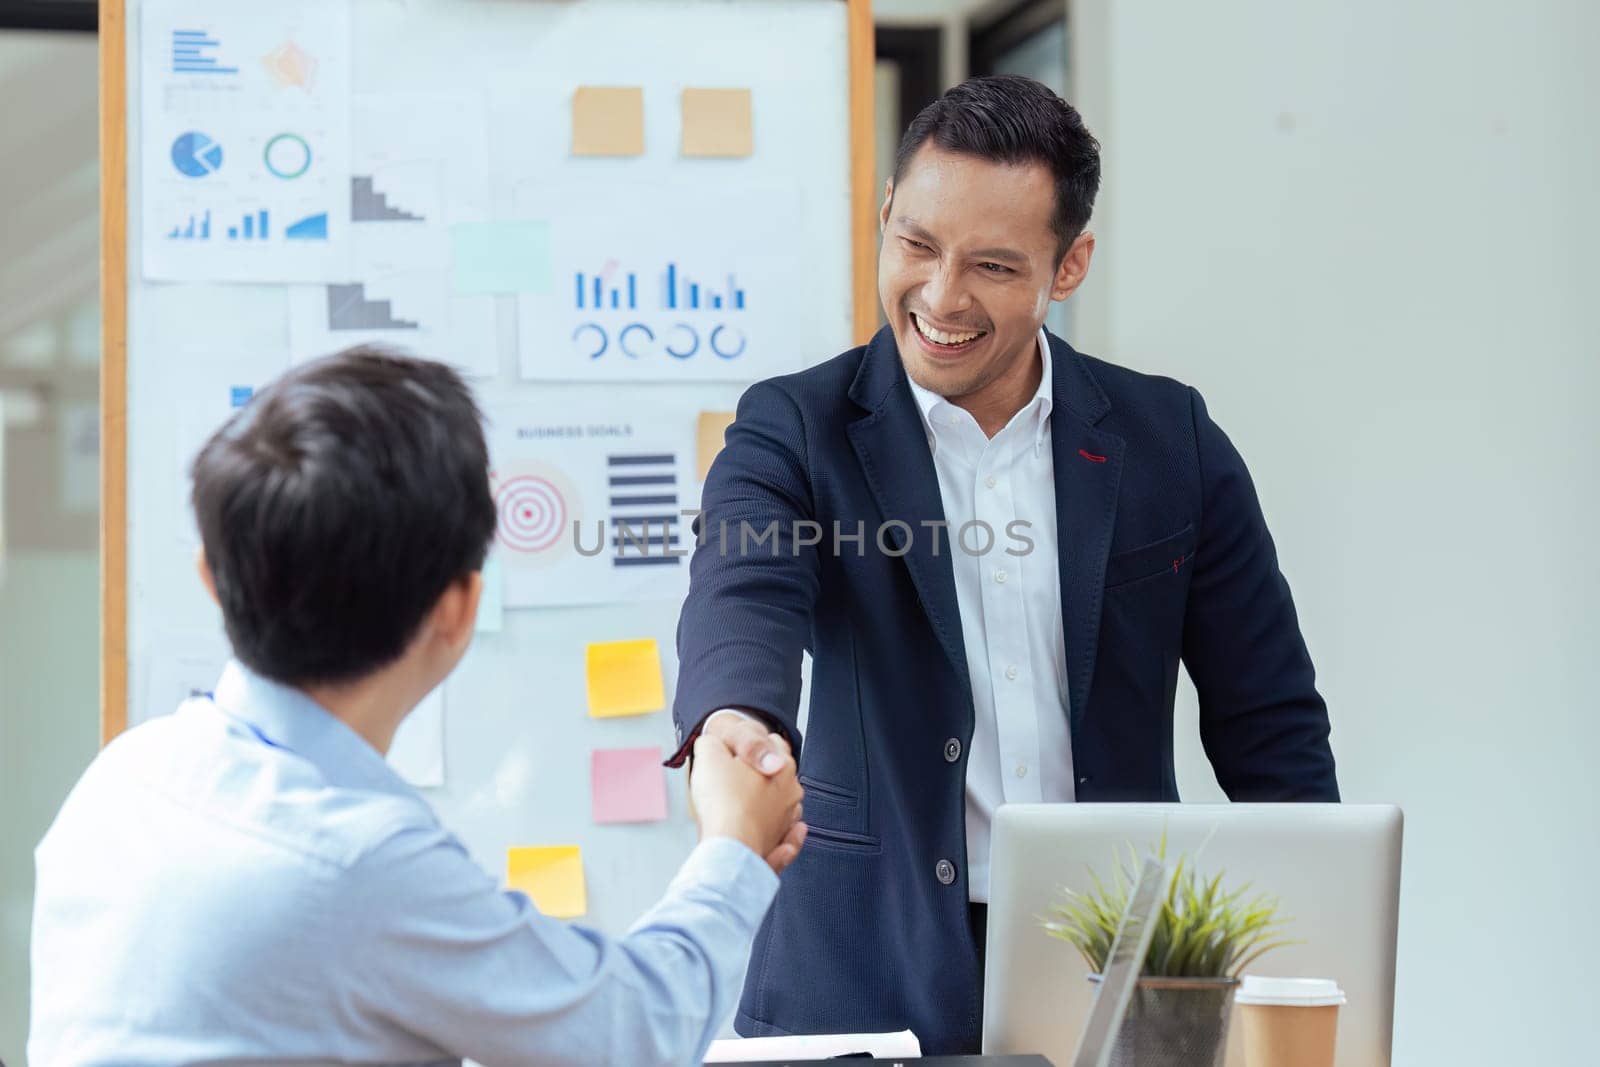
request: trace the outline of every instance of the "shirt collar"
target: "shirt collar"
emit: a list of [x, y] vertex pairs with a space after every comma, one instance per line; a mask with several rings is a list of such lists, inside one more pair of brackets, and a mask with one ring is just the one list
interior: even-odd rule
[[374, 747], [342, 721], [299, 690], [260, 676], [235, 660], [229, 660], [211, 696], [211, 703], [221, 712], [250, 731], [262, 743], [294, 753], [312, 763], [332, 785], [415, 797], [415, 791], [401, 778]]
[[[1045, 330], [1042, 326], [1038, 332], [1038, 343], [1042, 364], [1041, 380], [1034, 395], [1022, 410], [1037, 402], [1038, 410], [1033, 442], [1036, 455], [1042, 449], [1045, 436], [1049, 428], [1053, 402], [1052, 353]], [[907, 375], [907, 380], [917, 405], [932, 452], [937, 452], [937, 435], [934, 428], [934, 416], [944, 407], [955, 407], [946, 398], [919, 385]]]

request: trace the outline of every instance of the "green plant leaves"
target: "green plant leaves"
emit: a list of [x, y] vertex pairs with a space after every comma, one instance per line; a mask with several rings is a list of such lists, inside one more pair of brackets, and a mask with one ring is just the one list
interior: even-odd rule
[[[1180, 856], [1175, 864], [1141, 973], [1153, 977], [1236, 977], [1264, 953], [1295, 942], [1280, 936], [1289, 920], [1278, 915], [1278, 899], [1266, 894], [1249, 895], [1249, 884], [1224, 892], [1222, 871], [1203, 881], [1190, 856]], [[1138, 849], [1130, 842], [1126, 858], [1117, 854], [1109, 888], [1092, 868], [1087, 871], [1094, 890], [1082, 893], [1061, 886], [1059, 899], [1039, 921], [1046, 934], [1073, 945], [1095, 973], [1102, 973], [1140, 866]], [[1159, 859], [1166, 860], [1167, 838], [1165, 829], [1154, 851]]]

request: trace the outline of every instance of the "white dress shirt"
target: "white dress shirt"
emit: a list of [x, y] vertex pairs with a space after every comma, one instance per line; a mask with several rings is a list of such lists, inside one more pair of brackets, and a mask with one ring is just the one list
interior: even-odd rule
[[977, 903], [989, 900], [990, 824], [1003, 803], [1071, 802], [1075, 797], [1069, 721], [1050, 420], [1052, 405], [1052, 360], [1046, 335], [1039, 331], [1042, 375], [1036, 394], [990, 439], [969, 412], [911, 381], [911, 386], [928, 435], [948, 529], [948, 543], [941, 549], [950, 552], [975, 714], [975, 729], [967, 754], [966, 825], [969, 898]]

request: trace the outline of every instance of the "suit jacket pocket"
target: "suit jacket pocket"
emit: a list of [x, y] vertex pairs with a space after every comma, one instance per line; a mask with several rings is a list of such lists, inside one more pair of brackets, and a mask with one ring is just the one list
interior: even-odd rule
[[805, 792], [803, 803], [803, 818], [809, 828], [807, 844], [814, 842], [825, 847], [855, 851], [877, 852], [880, 848], [878, 838], [862, 831], [868, 830], [864, 807], [854, 793], [841, 787], [801, 774], [799, 780]]
[[802, 850], [813, 847], [866, 854], [877, 854], [881, 852], [881, 843], [877, 836], [834, 829], [814, 823], [807, 818], [807, 835]]
[[1110, 589], [1166, 573], [1177, 574], [1190, 565], [1195, 552], [1197, 537], [1194, 525], [1190, 523], [1176, 533], [1146, 545], [1114, 554], [1107, 561], [1105, 588]]

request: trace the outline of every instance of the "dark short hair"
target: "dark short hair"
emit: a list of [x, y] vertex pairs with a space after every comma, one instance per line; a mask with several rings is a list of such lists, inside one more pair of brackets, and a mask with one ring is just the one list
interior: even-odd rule
[[912, 158], [926, 142], [944, 150], [1005, 164], [1042, 163], [1054, 176], [1057, 203], [1051, 225], [1058, 238], [1058, 257], [1064, 254], [1088, 223], [1100, 182], [1099, 144], [1086, 128], [1078, 111], [1039, 81], [1021, 76], [998, 75], [973, 78], [951, 89], [921, 111], [909, 125], [899, 145], [893, 176], [898, 186]]
[[288, 685], [324, 684], [358, 679], [398, 659], [448, 585], [481, 569], [496, 522], [481, 415], [467, 386], [449, 366], [358, 346], [294, 368], [257, 395], [212, 436], [194, 461], [192, 502], [234, 655], [253, 671]]

